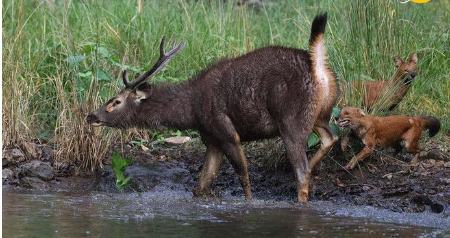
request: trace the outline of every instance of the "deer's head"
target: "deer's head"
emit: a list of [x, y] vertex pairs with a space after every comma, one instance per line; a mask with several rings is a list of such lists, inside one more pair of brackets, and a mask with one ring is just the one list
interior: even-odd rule
[[156, 74], [163, 69], [163, 68], [179, 51], [183, 49], [185, 45], [184, 43], [176, 44], [174, 43], [173, 48], [166, 53], [164, 49], [165, 38], [163, 37], [160, 44], [160, 57], [150, 70], [136, 77], [136, 79], [131, 82], [129, 81], [127, 72], [125, 69], [122, 73], [123, 82], [125, 86], [117, 95], [110, 99], [102, 106], [97, 110], [89, 114], [86, 118], [86, 122], [95, 126], [106, 126], [118, 128], [126, 128], [136, 126], [135, 117], [138, 110], [146, 100], [150, 99], [152, 94], [152, 86], [145, 81], [151, 78]]
[[409, 84], [414, 80], [417, 74], [417, 66], [418, 58], [416, 53], [411, 53], [408, 58], [404, 61], [399, 57], [398, 56], [394, 58], [395, 65], [397, 68], [398, 79], [403, 79], [403, 82], [408, 85]]

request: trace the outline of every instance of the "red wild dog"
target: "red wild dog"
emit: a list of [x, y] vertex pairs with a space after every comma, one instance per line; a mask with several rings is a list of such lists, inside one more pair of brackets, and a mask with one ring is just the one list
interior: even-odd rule
[[[427, 129], [430, 137], [434, 136], [440, 130], [440, 123], [438, 119], [428, 116], [410, 116], [396, 115], [383, 117], [367, 115], [359, 108], [349, 107], [344, 107], [341, 112], [338, 119], [338, 125], [341, 127], [346, 127], [351, 129], [353, 134], [363, 140], [364, 148], [344, 167], [349, 170], [353, 169], [357, 162], [361, 161], [370, 155], [377, 146], [386, 148], [391, 147], [398, 148], [403, 142], [407, 152], [415, 154], [415, 162], [418, 158], [419, 154], [419, 147], [418, 142], [423, 131]], [[342, 138], [341, 147], [344, 152], [349, 139], [349, 136]]]
[[397, 68], [392, 80], [362, 81], [353, 81], [352, 86], [361, 90], [363, 94], [363, 105], [369, 112], [376, 107], [383, 109], [393, 110], [400, 102], [404, 98], [417, 74], [417, 66], [418, 58], [416, 53], [412, 53], [404, 62], [399, 56], [394, 58], [396, 68]]
[[[210, 194], [210, 185], [217, 176], [224, 154], [239, 177], [246, 199], [251, 199], [252, 195], [248, 171], [248, 163], [241, 145], [242, 142], [281, 136], [287, 148], [287, 154], [295, 173], [297, 184], [297, 201], [307, 202], [311, 169], [323, 158], [337, 139], [328, 124], [333, 106], [336, 102], [337, 94], [336, 76], [328, 66], [324, 38], [327, 18], [325, 14], [316, 16], [312, 22], [309, 51], [279, 46], [273, 46], [261, 48], [236, 58], [222, 59], [201, 72], [192, 79], [177, 85], [151, 85], [146, 80], [156, 74], [184, 45], [179, 45], [167, 53], [164, 52], [164, 37], [160, 46], [160, 58], [153, 67], [132, 82], [128, 81], [126, 72], [122, 73], [125, 88], [96, 111], [87, 116], [87, 122], [94, 125], [101, 125], [119, 128], [139, 127], [144, 128], [157, 128], [161, 126], [180, 129], [195, 129], [199, 131], [203, 142], [207, 146], [206, 157], [200, 176], [199, 183], [194, 192], [195, 197]], [[305, 150], [308, 135], [314, 130], [321, 136], [322, 146], [308, 162]]]

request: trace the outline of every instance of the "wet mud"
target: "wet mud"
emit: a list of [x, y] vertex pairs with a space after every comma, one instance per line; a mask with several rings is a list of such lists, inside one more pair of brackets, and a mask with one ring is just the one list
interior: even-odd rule
[[[449, 229], [450, 225], [450, 159], [448, 148], [437, 146], [430, 140], [419, 164], [410, 165], [411, 156], [405, 153], [397, 153], [386, 151], [379, 151], [349, 172], [342, 168], [351, 157], [334, 149], [313, 172], [309, 207], [323, 212], [337, 215], [372, 218], [383, 221]], [[106, 164], [103, 168], [92, 176], [69, 176], [56, 172], [53, 179], [34, 186], [33, 180], [25, 186], [22, 178], [15, 177], [8, 181], [3, 180], [4, 188], [8, 190], [25, 189], [50, 191], [77, 192], [136, 193], [173, 191], [174, 196], [178, 194], [190, 194], [195, 187], [204, 159], [205, 148], [197, 139], [185, 144], [174, 146], [159, 144], [146, 151], [129, 145], [125, 146], [124, 154], [133, 159], [132, 165], [127, 168], [125, 173], [132, 177], [130, 183], [122, 192], [115, 187], [115, 178], [110, 165]], [[282, 143], [278, 140], [272, 140], [247, 144], [245, 148], [249, 163], [249, 169], [253, 195], [256, 200], [268, 200], [295, 204], [296, 190], [294, 176], [286, 159]], [[204, 199], [216, 202], [226, 199], [243, 199], [243, 193], [238, 180], [230, 164], [226, 162], [222, 165], [219, 176], [212, 186], [212, 196]], [[114, 149], [118, 150], [122, 147], [117, 145]]]

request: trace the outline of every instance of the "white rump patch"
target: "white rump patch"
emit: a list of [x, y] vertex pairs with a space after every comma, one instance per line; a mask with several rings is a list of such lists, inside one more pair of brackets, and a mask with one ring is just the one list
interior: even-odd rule
[[329, 84], [330, 79], [328, 73], [326, 59], [327, 61], [326, 54], [326, 49], [324, 45], [323, 38], [323, 36], [319, 36], [319, 39], [315, 43], [313, 46], [313, 51], [315, 59], [313, 62], [314, 63], [313, 67], [315, 74], [318, 79], [320, 84], [323, 89], [323, 98], [325, 98], [329, 96], [330, 89]]

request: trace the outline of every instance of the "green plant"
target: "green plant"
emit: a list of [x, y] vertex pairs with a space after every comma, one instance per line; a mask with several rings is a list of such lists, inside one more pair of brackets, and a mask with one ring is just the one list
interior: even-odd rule
[[[310, 149], [316, 146], [320, 143], [320, 137], [314, 132], [310, 134], [310, 135], [308, 138], [307, 145], [309, 149]], [[333, 119], [332, 121], [331, 119], [330, 125], [329, 123], [331, 129], [336, 135], [340, 136], [341, 132], [340, 128], [336, 124]], [[341, 109], [337, 107], [333, 107], [332, 112], [332, 116], [330, 117], [334, 118], [339, 116]]]
[[[8, 146], [37, 138], [44, 139], [54, 144], [58, 152], [58, 159], [70, 161], [83, 170], [94, 171], [103, 163], [112, 141], [117, 141], [117, 130], [88, 128], [84, 122], [85, 115], [122, 87], [119, 77], [120, 70], [125, 68], [135, 72], [148, 68], [158, 55], [158, 43], [162, 35], [186, 41], [187, 46], [180, 55], [171, 62], [163, 73], [156, 76], [151, 83], [178, 82], [188, 79], [219, 58], [236, 56], [257, 48], [272, 44], [305, 49], [308, 44], [310, 21], [319, 9], [327, 11], [330, 18], [327, 28], [326, 39], [330, 65], [337, 74], [341, 90], [340, 103], [355, 106], [361, 105], [361, 97], [350, 85], [350, 81], [388, 79], [394, 71], [392, 57], [398, 55], [403, 57], [414, 51], [419, 54], [419, 73], [407, 95], [394, 113], [399, 114], [427, 114], [436, 116], [442, 120], [443, 131], [449, 130], [450, 73], [448, 66], [450, 62], [450, 32], [447, 24], [450, 20], [450, 5], [445, 1], [432, 1], [425, 5], [401, 4], [397, 1], [379, 0], [325, 1], [300, 1], [296, 0], [272, 1], [264, 7], [264, 11], [254, 11], [244, 6], [236, 7], [233, 1], [143, 1], [141, 8], [136, 8], [136, 1], [122, 0], [69, 1], [3, 0], [3, 20], [3, 69], [3, 145]], [[123, 141], [138, 140], [155, 132], [128, 130], [123, 137]]]
[[125, 171], [128, 166], [132, 164], [131, 159], [127, 158], [123, 158], [118, 152], [113, 152], [112, 157], [112, 169], [116, 178], [116, 186], [119, 190], [123, 190], [124, 187], [126, 187], [131, 179], [131, 177], [125, 175]]

